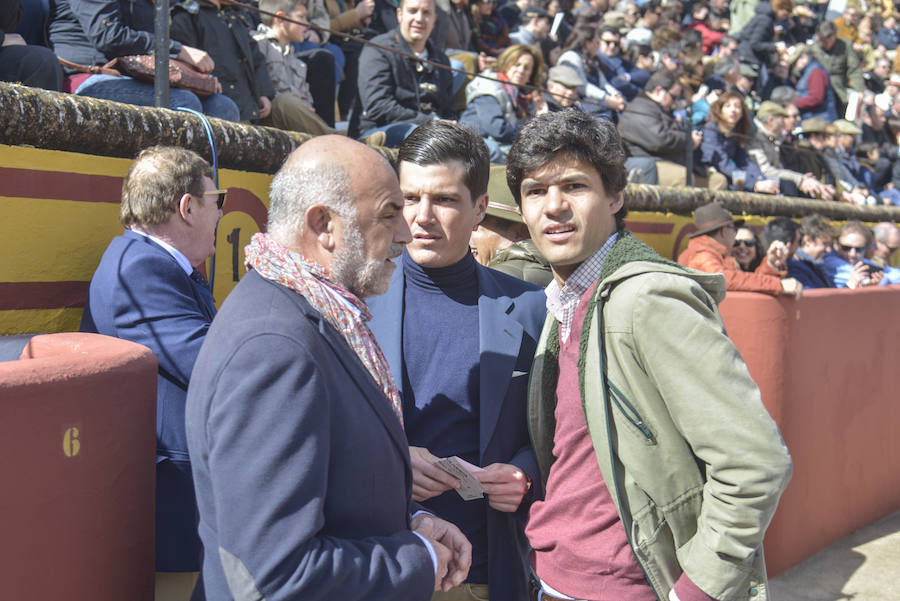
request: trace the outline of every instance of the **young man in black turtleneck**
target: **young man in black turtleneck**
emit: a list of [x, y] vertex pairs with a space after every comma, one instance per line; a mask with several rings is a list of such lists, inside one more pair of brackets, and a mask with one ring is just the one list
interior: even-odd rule
[[[413, 234], [387, 294], [369, 300], [374, 317], [371, 327], [384, 351], [402, 395], [404, 420], [413, 467], [413, 498], [434, 513], [458, 525], [473, 545], [473, 559], [467, 582], [448, 593], [436, 593], [433, 599], [485, 599], [510, 601], [527, 598], [526, 552], [523, 530], [537, 469], [525, 422], [527, 379], [545, 313], [545, 295], [538, 287], [477, 264], [469, 249], [469, 237], [485, 214], [489, 173], [488, 150], [479, 135], [461, 125], [433, 120], [417, 128], [401, 145], [398, 156], [401, 187], [405, 197], [404, 216]], [[474, 473], [485, 489], [485, 497], [465, 502], [457, 492], [458, 480], [433, 465], [440, 458], [453, 456], [485, 469]]]

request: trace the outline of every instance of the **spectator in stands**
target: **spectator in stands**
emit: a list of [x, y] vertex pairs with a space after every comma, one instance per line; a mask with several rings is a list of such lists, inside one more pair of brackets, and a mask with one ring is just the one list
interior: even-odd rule
[[788, 264], [799, 247], [801, 239], [801, 225], [786, 217], [775, 217], [767, 222], [760, 233], [760, 240], [763, 248], [767, 249], [767, 259], [772, 267], [781, 272], [786, 272]]
[[824, 257], [824, 271], [830, 287], [851, 289], [879, 285], [884, 275], [884, 270], [879, 265], [866, 261], [865, 256], [871, 240], [875, 240], [870, 229], [858, 221], [848, 221], [839, 229], [837, 238], [832, 247]]
[[775, 23], [788, 18], [792, 13], [794, 6], [793, 0], [773, 0], [770, 2], [763, 1], [757, 5], [754, 16], [741, 31], [738, 53], [741, 62], [750, 65], [758, 65], [762, 67], [769, 67], [774, 63], [777, 57], [777, 52], [774, 40], [775, 34]]
[[467, 106], [459, 121], [476, 130], [485, 140], [490, 152], [491, 163], [504, 163], [510, 146], [527, 116], [548, 111], [541, 93], [520, 87], [527, 86], [542, 87], [544, 78], [542, 57], [538, 48], [533, 46], [512, 45], [499, 56], [491, 71], [482, 72], [486, 77], [478, 77], [468, 84], [466, 91]]
[[153, 147], [140, 152], [123, 181], [119, 219], [126, 231], [111, 241], [92, 276], [80, 328], [83, 332], [94, 332], [135, 342], [150, 347], [158, 361], [156, 439], [155, 553], [156, 571], [156, 600], [187, 601], [190, 597], [202, 563], [202, 546], [197, 531], [197, 511], [185, 430], [185, 401], [191, 372], [216, 311], [208, 282], [198, 270], [215, 251], [215, 233], [225, 199], [225, 191], [216, 189], [211, 167], [194, 152], [180, 148]]
[[510, 34], [511, 44], [530, 45], [539, 44], [547, 38], [550, 29], [551, 21], [549, 13], [539, 6], [528, 6], [520, 15], [520, 19], [521, 23], [518, 29]]
[[[308, 27], [263, 13], [261, 17], [262, 21], [253, 37], [264, 57], [267, 70], [276, 93], [270, 116], [262, 120], [262, 124], [270, 124], [283, 129], [305, 132], [314, 135], [334, 133], [333, 129], [318, 116], [313, 107], [313, 99], [307, 81], [307, 66], [294, 52], [293, 42], [302, 42]], [[301, 23], [307, 23], [307, 7], [304, 0], [260, 0], [260, 8], [268, 12], [287, 17]], [[332, 101], [332, 115], [334, 110]]]
[[474, 23], [468, 0], [451, 0], [448, 13], [447, 26], [445, 34], [445, 46], [448, 54], [453, 54], [457, 51], [471, 52], [475, 50], [473, 42]]
[[621, 37], [618, 31], [611, 27], [605, 26], [599, 29], [599, 50], [598, 57], [600, 61], [600, 67], [609, 83], [620, 92], [628, 103], [642, 91], [649, 78], [649, 73], [636, 71], [635, 65], [621, 55]]
[[838, 101], [838, 114], [843, 114], [848, 100], [848, 89], [864, 91], [864, 82], [859, 59], [849, 43], [844, 40], [838, 39], [836, 27], [833, 23], [826, 21], [819, 24], [816, 31], [816, 42], [810, 48], [812, 56], [828, 73], [830, 77], [830, 82]]
[[764, 256], [763, 250], [758, 238], [753, 229], [746, 225], [741, 225], [736, 228], [735, 240], [731, 253], [738, 263], [742, 271], [747, 272], [754, 272], [758, 267]]
[[[686, 155], [689, 143], [694, 150], [701, 144], [702, 132], [694, 130], [689, 134], [672, 114], [672, 106], [676, 98], [681, 97], [682, 87], [675, 74], [661, 69], [652, 75], [645, 87], [645, 91], [630, 103], [620, 117], [618, 128], [627, 156], [625, 164], [627, 170], [638, 169], [645, 172], [648, 160], [654, 161], [658, 176], [658, 184], [666, 186], [684, 186], [686, 181]], [[695, 181], [697, 186], [708, 186], [712, 189], [724, 189], [727, 184], [725, 178], [717, 174], [711, 177], [696, 176]]]
[[550, 69], [548, 75], [547, 90], [544, 94], [544, 99], [550, 112], [560, 111], [573, 106], [584, 110], [582, 103], [578, 100], [578, 89], [584, 85], [584, 81], [573, 68], [565, 64], [560, 64]]
[[[269, 117], [272, 112], [272, 101], [276, 96], [274, 87], [268, 73], [265, 59], [251, 35], [254, 25], [246, 12], [231, 6], [222, 6], [220, 0], [201, 0], [195, 13], [180, 5], [173, 6], [170, 30], [172, 39], [205, 50], [215, 62], [214, 74], [222, 84], [223, 92], [239, 106], [241, 121], [261, 122]], [[286, 122], [273, 122], [276, 127], [288, 126]]]
[[40, 46], [30, 46], [16, 30], [23, 17], [24, 12], [21, 0], [0, 0], [0, 81], [10, 82], [55, 91], [62, 91], [63, 75], [60, 64], [52, 51]]
[[705, 55], [710, 55], [713, 51], [719, 42], [725, 35], [724, 31], [716, 29], [709, 20], [710, 14], [710, 10], [708, 6], [701, 2], [695, 2], [691, 10], [691, 22], [684, 28], [687, 30], [696, 30], [700, 32], [702, 37], [702, 50]]
[[881, 28], [877, 30], [877, 36], [879, 43], [889, 51], [896, 50], [900, 41], [900, 31], [897, 27], [898, 22], [896, 13], [892, 12], [885, 16], [883, 23]]
[[876, 94], [880, 94], [884, 92], [891, 73], [892, 65], [891, 61], [886, 57], [879, 57], [875, 62], [873, 69], [864, 73], [864, 79], [866, 84], [866, 88]]
[[488, 266], [497, 252], [519, 241], [529, 237], [529, 232], [522, 221], [520, 211], [512, 199], [506, 194], [494, 195], [494, 199], [488, 199], [485, 216], [473, 231], [469, 240], [470, 249], [474, 257], [481, 265]]
[[888, 222], [879, 222], [873, 228], [873, 232], [876, 246], [872, 260], [882, 265], [891, 265], [897, 254], [898, 249], [900, 249], [900, 230], [895, 224]]
[[777, 180], [767, 180], [758, 167], [743, 147], [749, 142], [750, 121], [747, 115], [743, 99], [738, 92], [724, 92], [711, 107], [709, 117], [704, 129], [700, 147], [702, 165], [713, 168], [728, 179], [733, 189], [770, 194], [779, 194], [779, 184]]
[[839, 179], [839, 174], [833, 172], [825, 161], [824, 152], [827, 145], [827, 124], [824, 119], [817, 117], [801, 121], [799, 134], [803, 136], [802, 140], [794, 147], [782, 147], [782, 162], [785, 167], [802, 173], [811, 172], [819, 182], [830, 185], [837, 186]]
[[827, 250], [832, 244], [834, 236], [834, 229], [824, 218], [816, 214], [804, 218], [801, 222], [801, 240], [799, 248], [795, 251], [794, 256], [788, 263], [788, 276], [797, 279], [805, 289], [824, 288], [831, 287], [824, 270], [823, 259]]
[[[863, 106], [862, 115], [862, 142], [874, 142], [883, 150], [888, 150], [892, 147], [896, 147], [896, 141], [892, 136], [887, 127], [885, 126], [886, 122], [885, 111], [880, 107], [874, 104]], [[896, 150], [893, 154], [896, 156]]]
[[[360, 53], [362, 49], [362, 43], [342, 36], [330, 36], [323, 48], [301, 51], [299, 55], [310, 67], [312, 78], [313, 62], [323, 74], [327, 65], [327, 54], [332, 55], [332, 61], [340, 87], [337, 94], [337, 101], [341, 115], [347, 115], [357, 94], [357, 84]], [[334, 31], [346, 32], [365, 37], [372, 23], [375, 6], [375, 0], [310, 0], [310, 7], [317, 5], [322, 8], [309, 11], [328, 17], [321, 24]], [[327, 81], [318, 89], [311, 89], [317, 112], [328, 124], [333, 126], [333, 122], [321, 114], [328, 100], [328, 95], [324, 92], [325, 84], [332, 84], [336, 81]], [[340, 69], [339, 54], [343, 55], [343, 68]], [[334, 113], [332, 93], [331, 113]], [[311, 86], [315, 87], [311, 80]]]
[[[359, 129], [367, 135], [378, 129], [387, 132], [386, 146], [396, 147], [419, 124], [435, 118], [455, 119], [454, 96], [452, 89], [452, 75], [447, 71], [366, 45], [360, 57], [359, 92], [361, 107]], [[412, 53], [449, 67], [449, 59], [432, 45], [429, 39], [436, 17], [434, 0], [402, 0], [397, 11], [398, 25], [396, 29], [372, 38], [373, 43], [407, 53]], [[351, 135], [356, 127], [351, 127]]]
[[797, 55], [793, 67], [793, 75], [796, 82], [797, 97], [794, 103], [800, 111], [801, 118], [806, 119], [814, 117], [821, 117], [829, 124], [838, 118], [838, 103], [834, 88], [832, 87], [830, 77], [822, 65], [814, 58], [810, 49], [802, 48]]
[[702, 271], [713, 273], [722, 273], [725, 277], [727, 290], [755, 292], [760, 292], [773, 295], [789, 294], [799, 297], [802, 291], [802, 285], [792, 278], [781, 279], [786, 274], [786, 270], [779, 270], [773, 264], [777, 259], [777, 252], [770, 250], [754, 273], [743, 272], [735, 258], [730, 254], [736, 236], [736, 228], [744, 223], [743, 219], [734, 220], [729, 212], [719, 203], [715, 202], [699, 207], [695, 212], [695, 231], [691, 234], [688, 246], [678, 257], [678, 261], [681, 265]]
[[[57, 56], [74, 64], [88, 67], [105, 64], [117, 57], [152, 53], [154, 48], [154, 6], [150, 0], [136, 0], [127, 4], [114, 0], [96, 0], [89, 2], [74, 0], [55, 0], [52, 5], [48, 26], [49, 40]], [[68, 67], [65, 71], [69, 77], [63, 89], [80, 95], [144, 106], [155, 106], [154, 86], [125, 75], [79, 73], [78, 69]], [[237, 121], [241, 118], [238, 106], [226, 95], [214, 94], [202, 100], [187, 90], [172, 88], [170, 92], [170, 108], [183, 107], [226, 120]], [[169, 43], [170, 56], [185, 62], [202, 72], [214, 72], [215, 64], [207, 52], [180, 42], [173, 38]], [[224, 86], [228, 83], [220, 79], [220, 84]]]
[[471, 9], [477, 33], [474, 38], [476, 49], [489, 56], [498, 57], [510, 44], [509, 29], [505, 21], [500, 15], [496, 8], [496, 0], [474, 0], [475, 4]]
[[788, 112], [778, 104], [770, 101], [764, 101], [757, 112], [757, 117], [754, 121], [756, 132], [747, 147], [747, 152], [766, 178], [780, 180], [780, 188], [782, 193], [788, 196], [797, 196], [801, 193], [806, 196], [826, 200], [832, 200], [834, 196], [834, 188], [819, 182], [811, 172], [802, 173], [784, 168], [782, 164], [780, 150], [782, 142], [781, 136], [784, 128], [784, 118], [788, 117]]
[[625, 36], [626, 46], [637, 45], [650, 45], [653, 37], [653, 31], [656, 27], [658, 23], [661, 10], [658, 0], [649, 0], [638, 7], [640, 18]]
[[625, 99], [608, 81], [600, 68], [597, 53], [599, 49], [599, 41], [595, 26], [586, 25], [575, 28], [563, 47], [563, 51], [558, 60], [557, 64], [567, 64], [578, 72], [580, 78], [587, 82], [583, 90], [579, 91], [580, 97], [600, 101], [612, 111], [621, 112], [625, 107]]
[[860, 4], [858, 0], [848, 0], [845, 5], [843, 14], [833, 21], [836, 29], [836, 33], [837, 37], [852, 44], [858, 42], [858, 26], [860, 22]]

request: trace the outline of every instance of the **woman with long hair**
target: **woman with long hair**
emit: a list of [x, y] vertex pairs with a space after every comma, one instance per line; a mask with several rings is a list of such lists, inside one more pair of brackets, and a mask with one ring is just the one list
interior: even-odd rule
[[703, 132], [701, 147], [701, 162], [704, 166], [713, 168], [724, 175], [729, 181], [733, 190], [773, 194], [779, 194], [779, 182], [766, 179], [759, 168], [743, 147], [750, 141], [750, 121], [742, 95], [734, 91], [726, 91], [711, 106]]
[[504, 51], [490, 70], [482, 72], [485, 77], [476, 77], [466, 88], [467, 107], [460, 117], [460, 122], [473, 128], [484, 138], [491, 152], [491, 162], [504, 163], [510, 146], [526, 117], [548, 111], [546, 103], [539, 91], [534, 92], [521, 86], [543, 86], [544, 68], [541, 52], [538, 48], [524, 45], [512, 45]]
[[742, 271], [749, 272], [754, 272], [761, 262], [764, 255], [758, 238], [752, 228], [743, 224], [736, 229], [735, 240], [731, 252], [732, 256], [736, 259]]

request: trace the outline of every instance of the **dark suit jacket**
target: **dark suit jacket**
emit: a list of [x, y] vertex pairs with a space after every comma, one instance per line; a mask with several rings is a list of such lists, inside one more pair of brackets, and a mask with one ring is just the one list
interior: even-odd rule
[[[200, 514], [200, 534], [204, 544], [203, 584], [210, 600], [261, 598], [271, 601], [292, 599], [389, 600], [430, 600], [435, 574], [427, 547], [409, 528], [411, 477], [406, 437], [385, 396], [340, 334], [299, 294], [250, 272], [241, 280], [223, 304], [197, 360], [188, 396], [186, 422]], [[249, 596], [233, 594], [240, 589]]]
[[192, 280], [166, 250], [148, 238], [126, 229], [123, 235], [113, 239], [105, 252], [92, 278], [81, 324], [82, 331], [99, 333], [143, 344], [153, 351], [159, 362], [157, 390], [157, 451], [156, 566], [158, 571], [195, 571], [199, 569], [201, 547], [196, 532], [196, 513], [184, 424], [184, 404], [189, 378], [202, 343], [216, 311], [210, 291]]
[[[498, 462], [513, 464], [525, 471], [539, 488], [540, 479], [535, 457], [529, 441], [526, 419], [526, 390], [533, 357], [546, 314], [544, 293], [538, 287], [478, 264], [480, 372], [480, 466]], [[526, 544], [523, 531], [530, 497], [526, 497], [519, 511], [512, 515], [487, 508], [489, 580], [491, 601], [511, 601], [528, 598]], [[370, 325], [383, 349], [402, 394], [402, 323], [405, 280], [402, 268], [398, 266], [394, 273], [391, 287], [386, 294], [368, 301], [374, 317]]]

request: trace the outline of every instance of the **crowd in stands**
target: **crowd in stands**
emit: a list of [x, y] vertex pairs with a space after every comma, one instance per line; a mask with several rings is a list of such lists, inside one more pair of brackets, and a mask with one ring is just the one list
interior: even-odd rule
[[[203, 98], [183, 89], [171, 89], [171, 103], [216, 117], [317, 134], [340, 130], [395, 147], [418, 124], [430, 119], [458, 120], [476, 129], [488, 143], [493, 162], [501, 163], [520, 126], [531, 116], [572, 107], [617, 123], [627, 150], [630, 181], [652, 184], [692, 185], [868, 204], [900, 204], [900, 169], [897, 140], [900, 133], [899, 10], [890, 0], [868, 3], [865, 10], [854, 0], [835, 19], [824, 3], [799, 4], [794, 0], [749, 1], [704, 0], [452, 0], [249, 0], [264, 13], [216, 0], [171, 2], [170, 56], [217, 77], [222, 91]], [[152, 85], [106, 71], [89, 73], [80, 68], [101, 66], [118, 57], [153, 52], [153, 3], [149, 0], [55, 0], [4, 0], [0, 76], [5, 80], [141, 105], [153, 105]], [[55, 65], [48, 50], [75, 66]]]
[[816, 214], [809, 215], [799, 223], [785, 217], [777, 217], [768, 221], [758, 234], [741, 219], [736, 219], [719, 203], [709, 203], [695, 210], [695, 229], [686, 248], [678, 258], [679, 264], [703, 271], [724, 274], [727, 290], [758, 292], [774, 295], [790, 294], [799, 297], [804, 289], [829, 288], [853, 289], [872, 286], [900, 284], [900, 268], [890, 266], [900, 246], [900, 228], [889, 222], [878, 223], [872, 229], [858, 221], [848, 221], [836, 231], [824, 218]]

